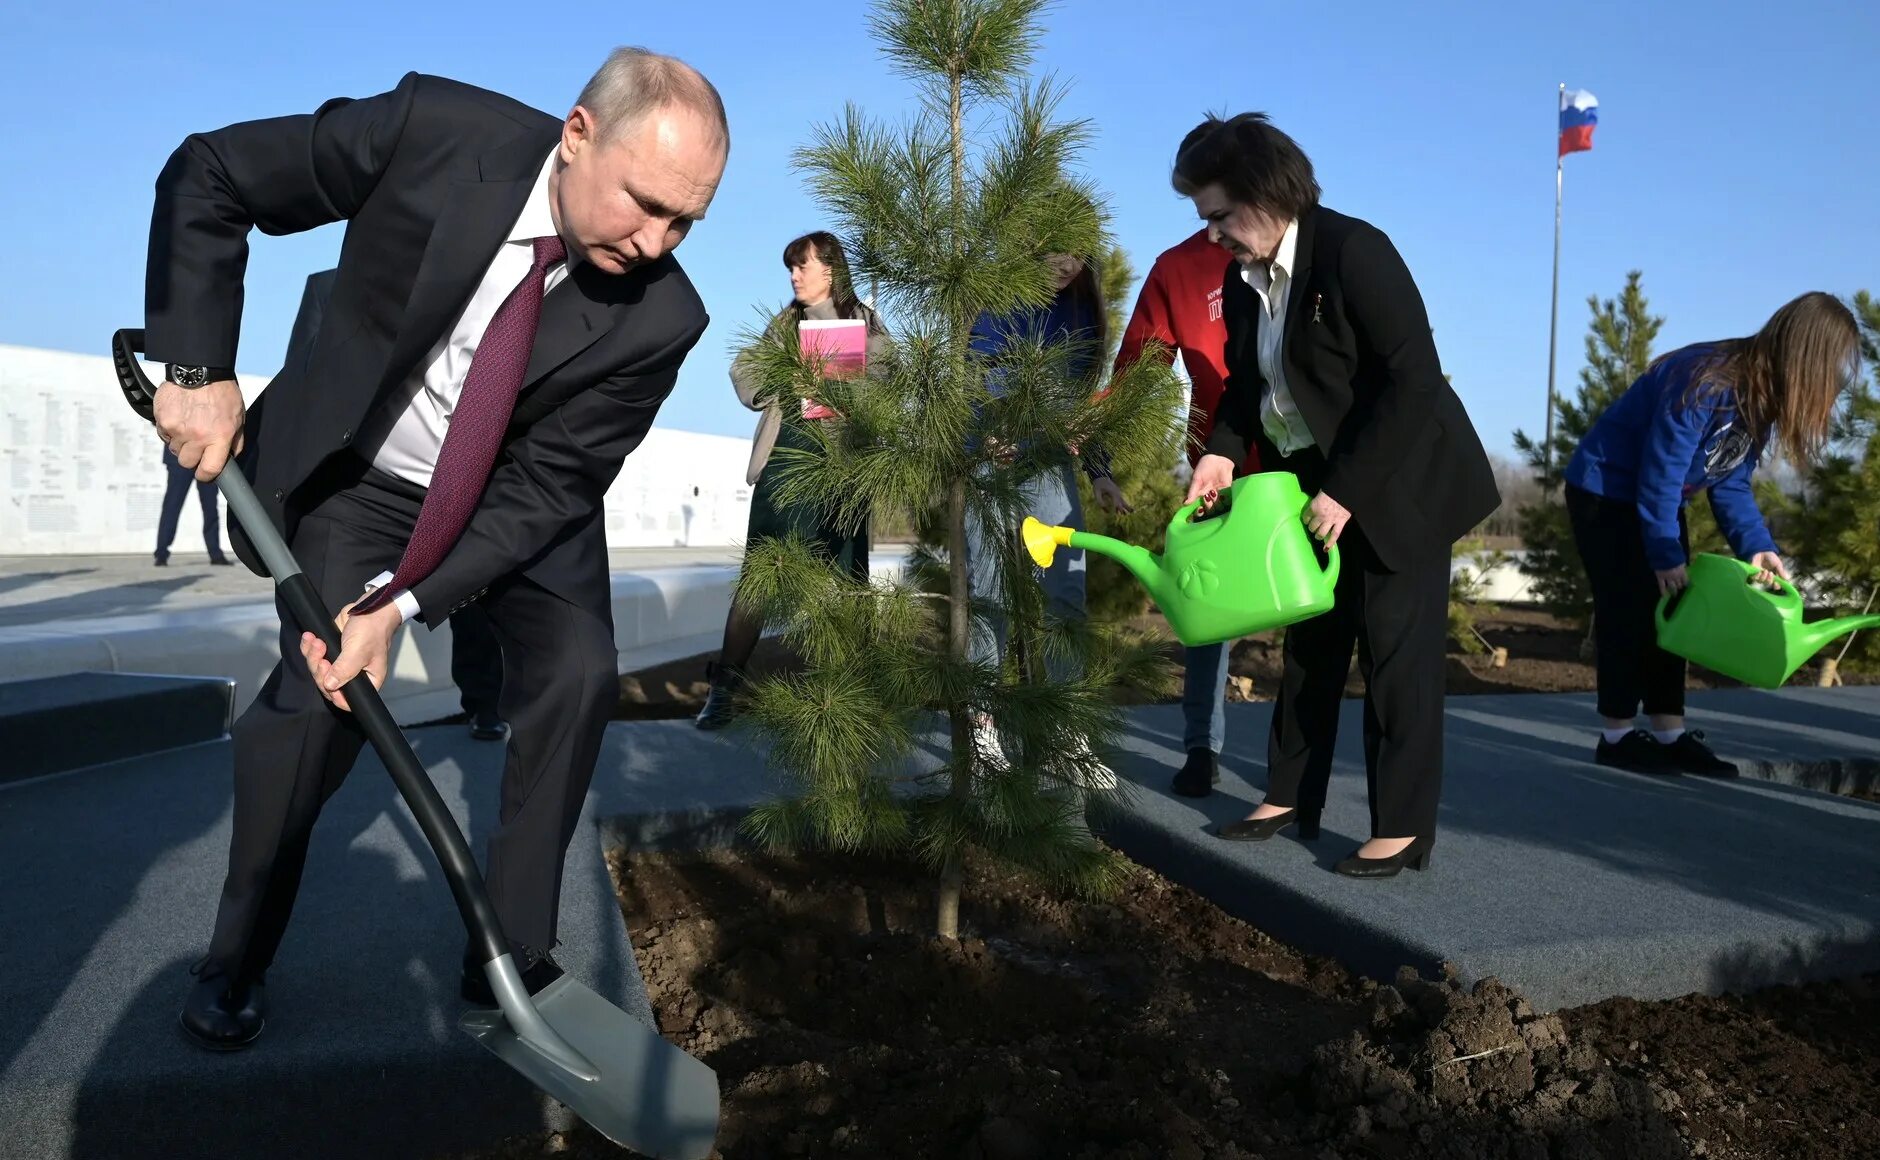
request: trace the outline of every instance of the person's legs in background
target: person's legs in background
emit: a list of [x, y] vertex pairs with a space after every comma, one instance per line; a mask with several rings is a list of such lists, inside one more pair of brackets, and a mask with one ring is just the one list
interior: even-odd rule
[[[712, 732], [728, 726], [737, 716], [737, 698], [747, 680], [745, 670], [763, 634], [765, 622], [760, 611], [740, 602], [735, 587], [717, 661], [708, 664], [706, 674], [710, 687], [705, 704], [695, 718], [695, 727]], [[813, 539], [820, 522], [796, 505], [782, 504], [777, 497], [782, 468], [781, 459], [773, 453], [753, 487], [746, 539], [746, 556], [767, 538], [782, 538], [794, 533]], [[816, 445], [787, 418], [779, 430], [777, 448], [812, 448]]]
[[199, 481], [196, 486], [203, 514], [203, 536], [210, 564], [214, 566], [230, 566], [233, 562], [223, 551], [220, 535], [219, 491], [215, 483]]
[[1225, 733], [1224, 695], [1231, 653], [1230, 642], [1186, 648], [1183, 692], [1184, 740], [1187, 762], [1174, 778], [1171, 788], [1178, 795], [1205, 798], [1219, 781], [1218, 756], [1224, 747]]
[[167, 478], [166, 489], [161, 508], [154, 557], [155, 566], [166, 566], [178, 526], [181, 511], [194, 479], [194, 472], [182, 467], [172, 451], [166, 445], [162, 453], [162, 461], [166, 469]]
[[[968, 657], [973, 663], [998, 668], [1004, 665], [1006, 624], [1002, 609], [1001, 577], [993, 532], [969, 504], [965, 530], [969, 592], [974, 606], [969, 633]], [[996, 724], [989, 713], [976, 710], [972, 715], [973, 744], [980, 759], [999, 769], [1009, 768], [1009, 764], [998, 736]]]
[[[1049, 619], [1067, 623], [1082, 622], [1086, 616], [1086, 584], [1088, 561], [1085, 551], [1066, 546], [1058, 548], [1051, 565], [1038, 574], [1045, 596], [1045, 613]], [[1084, 522], [1074, 463], [1068, 463], [1037, 476], [1026, 488], [1026, 512], [1049, 526], [1084, 527]], [[1107, 789], [1116, 786], [1115, 773], [1091, 752], [1086, 738], [1072, 738], [1067, 755], [1076, 771], [1076, 779], [1088, 788]], [[1056, 650], [1047, 650], [1044, 673], [1051, 681], [1070, 681], [1082, 676], [1080, 667], [1074, 658]]]

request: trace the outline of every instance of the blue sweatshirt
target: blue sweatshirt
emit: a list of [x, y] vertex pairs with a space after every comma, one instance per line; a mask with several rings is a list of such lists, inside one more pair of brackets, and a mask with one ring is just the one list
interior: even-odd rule
[[1699, 490], [1707, 490], [1720, 529], [1737, 555], [1746, 560], [1761, 552], [1778, 550], [1752, 495], [1751, 476], [1765, 448], [1738, 424], [1733, 390], [1717, 389], [1686, 405], [1687, 391], [1715, 344], [1698, 343], [1675, 350], [1640, 377], [1595, 422], [1565, 470], [1565, 482], [1608, 499], [1636, 502], [1648, 561], [1655, 570], [1667, 570], [1689, 562], [1679, 540], [1679, 509]]
[[[1094, 349], [1097, 321], [1088, 307], [1074, 299], [1068, 292], [1060, 292], [1049, 307], [1021, 309], [1002, 318], [982, 313], [971, 329], [971, 350], [994, 361], [1011, 342], [1018, 340], [1039, 340], [1048, 345], [1066, 341], [1077, 341], [1087, 344], [1071, 361], [1070, 370], [1077, 377], [1089, 374], [1101, 352]], [[995, 398], [1003, 394], [1003, 376], [995, 369], [988, 377], [988, 390]]]
[[[971, 351], [993, 362], [986, 379], [987, 392], [996, 398], [1004, 394], [1005, 372], [996, 364], [1008, 345], [1017, 341], [1042, 341], [1046, 346], [1069, 341], [1083, 344], [1069, 360], [1068, 371], [1076, 377], [1090, 376], [1103, 352], [1096, 348], [1097, 320], [1088, 306], [1061, 290], [1047, 308], [1022, 308], [1006, 316], [980, 315], [970, 331]], [[1086, 448], [1085, 470], [1092, 475], [1107, 474], [1107, 457], [1094, 448]]]

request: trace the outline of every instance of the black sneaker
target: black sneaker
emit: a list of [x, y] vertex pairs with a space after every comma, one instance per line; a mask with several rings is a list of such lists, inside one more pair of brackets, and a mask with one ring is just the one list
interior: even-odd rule
[[706, 702], [695, 719], [695, 725], [699, 730], [712, 731], [724, 728], [734, 720], [738, 713], [737, 698], [744, 683], [740, 673], [720, 665], [708, 665], [708, 679], [711, 683]]
[[1183, 796], [1199, 798], [1208, 796], [1212, 790], [1212, 786], [1219, 783], [1220, 776], [1216, 754], [1209, 748], [1201, 747], [1189, 750], [1186, 763], [1173, 779], [1171, 788], [1174, 793]]
[[1603, 735], [1596, 748], [1595, 762], [1601, 765], [1637, 773], [1661, 775], [1676, 775], [1681, 770], [1671, 754], [1670, 748], [1660, 743], [1647, 730], [1635, 729], [1629, 732], [1616, 743], [1607, 741]]
[[1739, 772], [1737, 766], [1720, 758], [1705, 744], [1703, 732], [1687, 730], [1673, 742], [1662, 747], [1676, 767], [1683, 772], [1701, 776], [1729, 778], [1738, 776]]

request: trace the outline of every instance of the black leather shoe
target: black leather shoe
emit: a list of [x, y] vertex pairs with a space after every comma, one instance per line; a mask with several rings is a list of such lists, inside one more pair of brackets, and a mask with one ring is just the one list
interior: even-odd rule
[[188, 1039], [204, 1049], [221, 1052], [237, 1051], [252, 1045], [266, 1027], [265, 974], [247, 982], [235, 982], [219, 967], [202, 974], [204, 965], [200, 963], [190, 971], [199, 976], [189, 993], [179, 1017], [179, 1026]]
[[1669, 745], [1661, 745], [1669, 762], [1677, 769], [1693, 775], [1728, 778], [1736, 777], [1740, 774], [1737, 766], [1718, 757], [1705, 743], [1703, 731], [1686, 731]]
[[1232, 841], [1266, 841], [1286, 827], [1297, 824], [1297, 837], [1302, 840], [1313, 840], [1319, 838], [1320, 810], [1305, 811], [1296, 807], [1283, 813], [1260, 819], [1244, 819], [1223, 825], [1217, 832], [1217, 837]]
[[1405, 867], [1419, 871], [1426, 870], [1430, 863], [1433, 840], [1419, 836], [1397, 854], [1389, 857], [1376, 859], [1359, 857], [1356, 853], [1336, 864], [1335, 869], [1338, 874], [1358, 878], [1382, 878], [1395, 876]]
[[1667, 747], [1658, 742], [1650, 733], [1642, 729], [1634, 729], [1616, 743], [1609, 742], [1602, 735], [1596, 747], [1594, 760], [1597, 764], [1636, 773], [1660, 775], [1677, 775], [1680, 771], [1668, 752]]
[[234, 561], [226, 556], [212, 556], [209, 562], [211, 566], [233, 566]]
[[[525, 988], [531, 996], [536, 995], [565, 973], [555, 961], [550, 953], [523, 946], [512, 947], [512, 956]], [[465, 1002], [484, 1007], [497, 1007], [483, 964], [473, 961], [467, 954], [464, 960], [460, 996]]]
[[1171, 782], [1171, 791], [1178, 795], [1199, 798], [1208, 796], [1212, 791], [1212, 787], [1221, 781], [1216, 754], [1210, 749], [1204, 747], [1189, 749], [1186, 763]]
[[485, 741], [504, 741], [508, 736], [510, 731], [507, 723], [493, 713], [477, 713], [472, 715], [469, 727], [470, 736], [474, 739]]

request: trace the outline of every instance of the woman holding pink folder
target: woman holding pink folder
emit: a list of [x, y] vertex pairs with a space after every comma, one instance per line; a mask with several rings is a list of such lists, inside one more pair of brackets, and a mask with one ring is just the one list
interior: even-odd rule
[[[834, 418], [833, 412], [803, 399], [792, 405], [763, 394], [761, 380], [748, 357], [742, 355], [731, 364], [730, 376], [739, 401], [760, 414], [746, 480], [754, 487], [746, 545], [795, 533], [861, 578], [869, 574], [867, 522], [855, 527], [839, 526], [829, 513], [805, 505], [782, 503], [777, 495], [780, 473], [771, 453], [778, 447], [816, 448], [808, 425]], [[855, 297], [842, 244], [832, 233], [817, 231], [792, 240], [782, 254], [793, 288], [793, 301], [771, 321], [772, 330], [796, 326], [804, 348], [818, 353], [831, 377], [847, 377], [881, 365], [893, 341], [875, 311]], [[718, 661], [707, 668], [711, 691], [695, 722], [699, 729], [714, 730], [727, 725], [735, 714], [734, 699], [764, 625], [760, 617], [734, 603], [729, 615]]]

